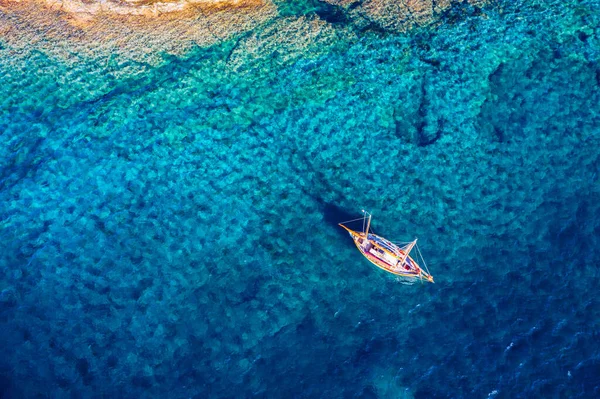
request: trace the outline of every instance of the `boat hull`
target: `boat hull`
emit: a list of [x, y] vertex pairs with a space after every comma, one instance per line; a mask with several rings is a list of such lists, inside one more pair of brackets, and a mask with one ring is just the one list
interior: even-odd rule
[[[379, 268], [387, 272], [397, 276], [413, 280], [424, 280], [433, 283], [433, 277], [423, 270], [413, 258], [408, 255], [400, 248], [379, 236], [369, 234], [368, 238], [362, 233], [357, 232], [341, 225], [347, 230], [352, 238], [354, 243], [363, 256], [370, 262]], [[364, 242], [366, 238], [371, 244], [378, 249], [383, 256], [376, 256], [365, 249]], [[377, 242], [369, 237], [376, 237], [378, 240], [382, 240], [386, 245], [388, 249], [381, 247], [382, 242]], [[399, 267], [400, 260], [404, 260], [403, 264]], [[389, 248], [391, 244], [394, 248]]]

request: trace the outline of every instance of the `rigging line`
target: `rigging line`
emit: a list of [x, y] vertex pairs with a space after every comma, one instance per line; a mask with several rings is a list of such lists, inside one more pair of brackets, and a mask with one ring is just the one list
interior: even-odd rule
[[426, 270], [429, 275], [430, 273], [427, 266], [423, 256], [422, 255], [422, 254], [418, 245], [419, 244], [416, 244], [417, 250], [422, 260]]
[[392, 240], [387, 240], [389, 241], [396, 245], [401, 246], [405, 246], [411, 243], [413, 241], [409, 242], [398, 241]]
[[428, 274], [429, 274], [429, 271], [426, 264], [419, 247], [418, 248], [418, 244], [415, 245], [417, 252], [417, 253], [420, 259], [420, 262], [422, 262]]
[[[352, 222], [357, 221], [362, 219], [365, 220], [362, 218], [357, 218], [357, 219], [346, 221], [339, 223], [342, 224], [348, 223]], [[364, 226], [363, 229], [364, 231]]]

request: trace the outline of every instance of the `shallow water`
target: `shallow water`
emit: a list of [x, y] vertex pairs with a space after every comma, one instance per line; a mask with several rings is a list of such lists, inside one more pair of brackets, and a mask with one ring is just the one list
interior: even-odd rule
[[[596, 1], [549, 1], [502, 3], [485, 11], [488, 17], [455, 11], [440, 24], [405, 34], [358, 31], [337, 22], [335, 40], [315, 38], [311, 45], [287, 47], [275, 38], [256, 53], [234, 40], [176, 57], [166, 55], [159, 66], [138, 65], [131, 61], [84, 58], [70, 63], [34, 49], [16, 58], [7, 43], [0, 46], [0, 278], [1, 389], [6, 397], [196, 397], [559, 398], [591, 398], [600, 396], [600, 304], [597, 298], [600, 254], [600, 115], [600, 4]], [[363, 207], [374, 213], [373, 229], [391, 239], [405, 241], [417, 237], [436, 284], [406, 286], [366, 262], [336, 223], [359, 216]], [[312, 2], [288, 7], [285, 15], [310, 14]], [[265, 37], [276, 34], [263, 25]]]

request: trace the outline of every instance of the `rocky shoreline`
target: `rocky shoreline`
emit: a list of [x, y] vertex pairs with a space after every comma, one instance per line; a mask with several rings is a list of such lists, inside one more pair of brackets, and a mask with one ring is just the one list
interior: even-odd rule
[[[290, 4], [280, 0], [22, 0], [0, 0], [0, 43], [7, 45], [13, 56], [33, 50], [68, 59], [76, 55], [115, 59], [122, 55], [127, 59], [153, 65], [160, 63], [162, 54], [182, 54], [194, 46], [206, 47], [254, 30], [266, 23], [270, 24], [266, 29], [274, 33], [276, 37], [264, 39], [270, 42], [279, 40], [277, 32], [289, 32], [288, 25], [298, 31], [297, 24], [303, 21], [323, 28], [328, 26], [337, 31], [355, 34], [368, 30], [383, 33], [405, 32], [415, 28], [427, 26], [446, 18], [449, 10], [467, 8], [476, 14], [487, 0], [463, 0], [458, 2], [446, 0], [324, 0], [294, 4], [290, 12]], [[298, 29], [310, 33], [315, 29]]]
[[143, 0], [124, 0], [120, 1], [110, 0], [41, 0], [45, 3], [52, 9], [55, 9], [70, 13], [105, 14], [130, 15], [141, 15], [149, 17], [157, 17], [166, 13], [179, 13], [188, 11], [192, 11], [196, 8], [201, 8], [205, 11], [229, 9], [246, 9], [263, 7], [267, 1], [257, 0], [165, 0], [161, 1]]
[[87, 2], [68, 0], [63, 1], [45, 0], [0, 0], [0, 41], [13, 58], [26, 57], [30, 51], [41, 51], [50, 56], [77, 62], [79, 57], [126, 59], [149, 65], [159, 64], [164, 54], [180, 55], [196, 46], [207, 47], [248, 31], [277, 16], [277, 9], [271, 2], [259, 0], [233, 1], [166, 2], [146, 3], [98, 1]]

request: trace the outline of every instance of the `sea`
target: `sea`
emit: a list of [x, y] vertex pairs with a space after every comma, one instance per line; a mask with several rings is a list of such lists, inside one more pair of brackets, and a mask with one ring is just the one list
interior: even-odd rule
[[[155, 64], [80, 53], [68, 62], [36, 43], [15, 50], [10, 31], [0, 38], [0, 398], [495, 398], [600, 398], [600, 6], [599, 0], [495, 0], [482, 7], [457, 2], [435, 22], [402, 31], [355, 25], [326, 11], [320, 2], [279, 2], [283, 19], [298, 21], [287, 31], [268, 22], [209, 46], [195, 46], [178, 54], [160, 53]], [[435, 283], [408, 284], [367, 262], [338, 223], [363, 216], [363, 209], [371, 213], [373, 231], [393, 241], [417, 241]], [[302, 24], [326, 26], [323, 34], [307, 35]]]

